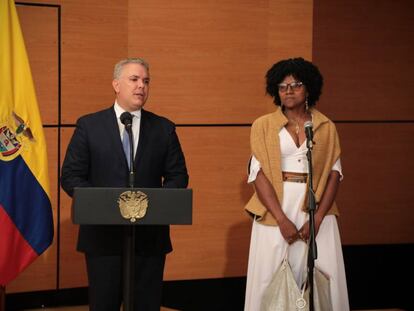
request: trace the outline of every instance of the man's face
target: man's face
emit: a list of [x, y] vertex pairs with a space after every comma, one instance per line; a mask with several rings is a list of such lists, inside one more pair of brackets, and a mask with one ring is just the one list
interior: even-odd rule
[[127, 111], [130, 112], [138, 110], [143, 107], [148, 98], [149, 92], [149, 74], [147, 70], [143, 65], [135, 63], [130, 63], [123, 66], [120, 77], [117, 79], [113, 80], [112, 84], [117, 96], [117, 101], [120, 106]]

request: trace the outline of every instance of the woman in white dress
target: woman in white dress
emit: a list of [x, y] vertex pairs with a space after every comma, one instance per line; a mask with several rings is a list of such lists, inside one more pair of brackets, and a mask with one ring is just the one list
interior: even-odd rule
[[309, 216], [306, 210], [308, 164], [306, 154], [306, 135], [304, 129], [304, 122], [309, 121], [313, 122], [314, 144], [312, 153], [313, 163], [313, 184], [317, 205], [315, 213], [315, 228], [318, 257], [314, 265], [329, 277], [333, 311], [349, 311], [349, 306], [344, 265], [340, 237], [337, 222], [338, 210], [334, 201], [339, 184], [342, 177], [339, 140], [334, 123], [313, 107], [321, 94], [323, 79], [317, 67], [302, 58], [296, 58], [280, 61], [272, 66], [266, 76], [266, 92], [273, 97], [277, 107], [276, 111], [259, 118], [253, 123], [251, 133], [251, 144], [252, 156], [250, 161], [248, 182], [254, 185], [255, 193], [245, 208], [253, 217], [246, 290], [245, 311], [259, 311], [263, 293], [270, 282], [273, 274], [279, 266], [288, 251], [288, 258], [297, 284], [301, 284], [306, 273], [306, 253], [309, 236]]

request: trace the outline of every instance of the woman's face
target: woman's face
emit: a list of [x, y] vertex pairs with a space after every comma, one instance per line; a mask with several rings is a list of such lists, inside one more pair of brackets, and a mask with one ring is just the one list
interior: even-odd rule
[[305, 85], [303, 85], [301, 81], [296, 80], [293, 76], [290, 75], [285, 77], [283, 81], [278, 85], [278, 90], [282, 105], [287, 109], [291, 109], [298, 108], [305, 105], [305, 102], [308, 94]]

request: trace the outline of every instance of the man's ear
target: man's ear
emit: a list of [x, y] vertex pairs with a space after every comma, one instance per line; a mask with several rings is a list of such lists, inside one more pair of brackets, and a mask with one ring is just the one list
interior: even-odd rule
[[112, 81], [113, 90], [114, 88], [115, 93], [119, 93], [119, 80], [115, 79]]

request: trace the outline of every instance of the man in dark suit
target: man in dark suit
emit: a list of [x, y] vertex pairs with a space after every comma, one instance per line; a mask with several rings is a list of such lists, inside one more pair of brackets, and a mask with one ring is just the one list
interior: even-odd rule
[[[128, 157], [124, 151], [122, 141], [125, 129], [120, 120], [121, 114], [126, 111], [132, 114], [132, 129], [134, 140], [134, 162], [136, 170], [134, 181], [134, 187], [153, 188], [186, 188], [188, 183], [188, 176], [183, 153], [173, 123], [167, 119], [142, 109], [147, 99], [149, 92], [149, 66], [144, 60], [137, 58], [129, 58], [115, 64], [113, 86], [116, 96], [115, 104], [107, 109], [81, 117], [77, 122], [75, 131], [68, 147], [62, 170], [61, 185], [68, 195], [72, 196], [74, 187], [128, 187], [129, 168]], [[85, 254], [88, 275], [90, 310], [119, 310], [122, 299], [122, 255], [124, 226], [95, 226], [80, 225], [77, 250]], [[136, 226], [135, 254], [134, 299], [135, 310], [160, 310], [163, 273], [166, 254], [172, 250], [168, 226]]]

